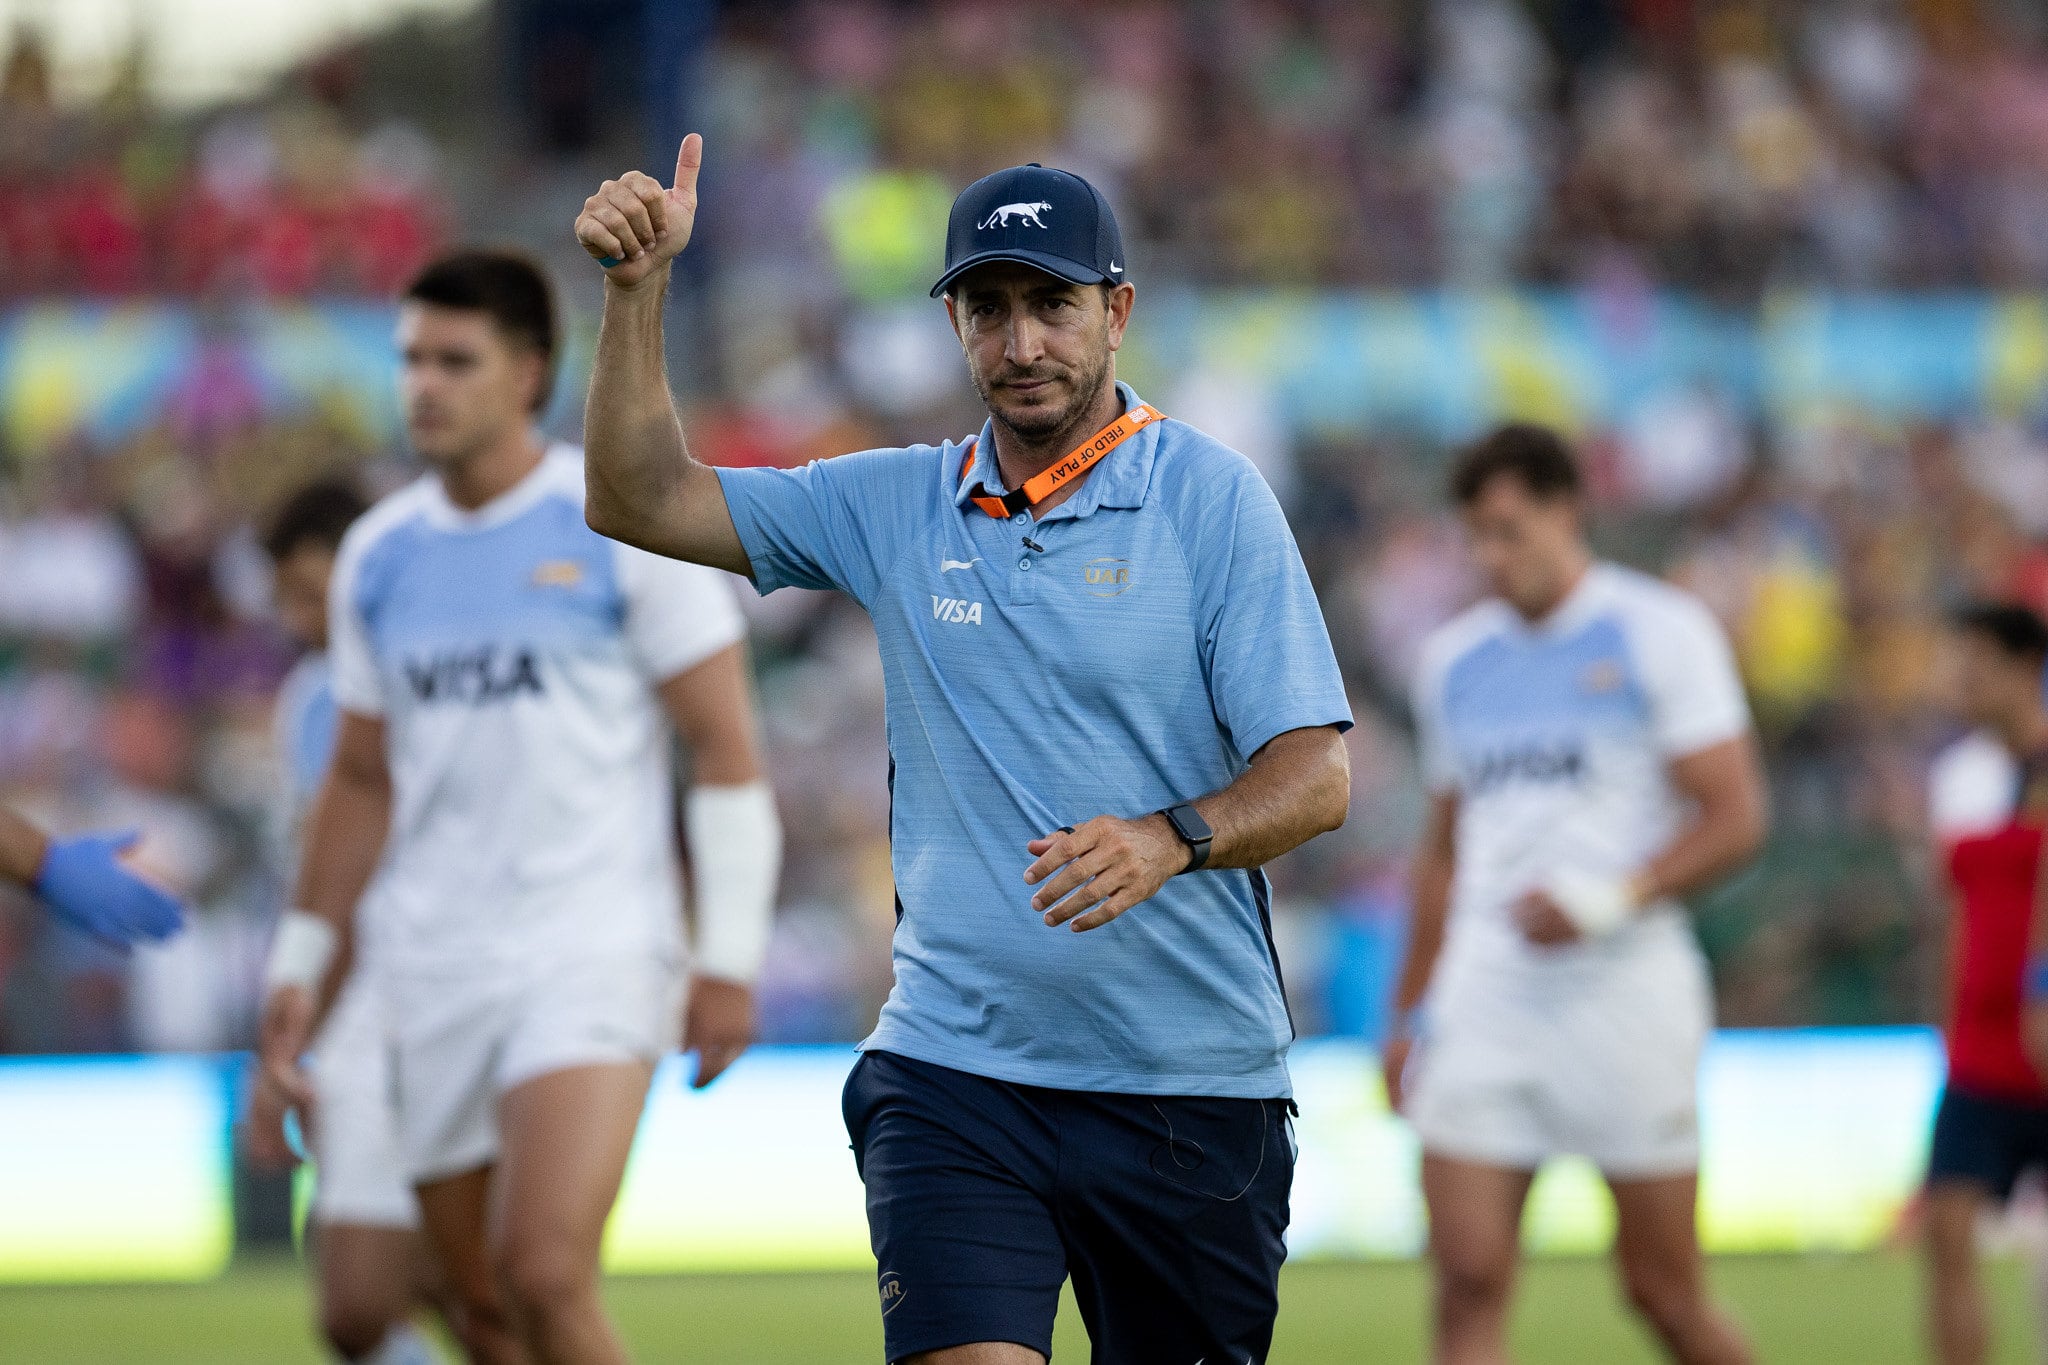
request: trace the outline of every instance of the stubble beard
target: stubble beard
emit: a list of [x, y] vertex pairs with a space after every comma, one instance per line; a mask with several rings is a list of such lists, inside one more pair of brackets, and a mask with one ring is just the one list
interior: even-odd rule
[[973, 382], [993, 421], [1006, 429], [1028, 448], [1035, 449], [1052, 444], [1071, 432], [1095, 404], [1109, 381], [1110, 358], [1107, 349], [1089, 370], [1075, 374], [1069, 401], [1056, 410], [1034, 410], [1013, 416], [999, 408], [994, 401], [992, 385], [979, 373], [973, 373]]
[[456, 433], [443, 432], [433, 442], [423, 443], [416, 439], [412, 441], [414, 450], [424, 463], [440, 474], [459, 476], [461, 471], [490, 449], [497, 439], [496, 431], [473, 429]]

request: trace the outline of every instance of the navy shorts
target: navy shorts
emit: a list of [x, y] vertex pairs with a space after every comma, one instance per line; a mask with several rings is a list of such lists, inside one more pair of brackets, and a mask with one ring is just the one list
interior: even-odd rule
[[998, 1081], [884, 1052], [867, 1052], [847, 1080], [842, 1105], [866, 1194], [889, 1360], [978, 1341], [1014, 1342], [1049, 1356], [1062, 1283], [1070, 1276], [1098, 1365], [1265, 1362], [1276, 1313], [1294, 1159], [1289, 1100], [1169, 1097], [1065, 1091]]
[[2001, 1203], [2009, 1198], [2020, 1175], [2029, 1168], [2048, 1170], [2048, 1106], [1971, 1094], [1950, 1085], [1944, 1092], [1936, 1116], [1930, 1154], [1928, 1184], [1965, 1180], [1982, 1185]]

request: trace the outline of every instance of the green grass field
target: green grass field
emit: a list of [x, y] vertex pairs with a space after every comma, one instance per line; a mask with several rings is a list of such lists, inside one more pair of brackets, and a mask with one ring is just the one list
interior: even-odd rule
[[[274, 1259], [243, 1264], [219, 1282], [192, 1287], [0, 1289], [0, 1360], [12, 1365], [285, 1365], [322, 1360], [306, 1332], [307, 1299], [294, 1265]], [[872, 1365], [880, 1360], [880, 1334], [870, 1281], [859, 1274], [618, 1279], [610, 1286], [610, 1300], [641, 1361], [701, 1365]], [[1841, 1258], [1743, 1258], [1718, 1262], [1716, 1282], [1753, 1331], [1764, 1362], [1875, 1365], [1919, 1360], [1918, 1283], [1910, 1259], [1890, 1255]], [[1273, 1365], [1324, 1365], [1423, 1360], [1425, 1278], [1417, 1265], [1301, 1265], [1288, 1271]], [[1523, 1365], [1605, 1365], [1656, 1359], [1619, 1305], [1603, 1262], [1553, 1259], [1531, 1267], [1516, 1328]], [[1999, 1362], [2030, 1362], [2022, 1277], [2017, 1264], [1994, 1263], [2003, 1333]], [[1063, 1361], [1086, 1361], [1086, 1340], [1070, 1301], [1062, 1315], [1056, 1355]]]

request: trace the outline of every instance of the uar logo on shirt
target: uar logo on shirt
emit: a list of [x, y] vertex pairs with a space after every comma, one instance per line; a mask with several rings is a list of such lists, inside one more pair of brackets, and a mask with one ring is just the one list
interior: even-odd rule
[[1584, 691], [1598, 695], [1619, 691], [1626, 683], [1626, 675], [1620, 663], [1612, 659], [1600, 659], [1588, 666], [1581, 675], [1581, 684]]
[[1120, 595], [1131, 587], [1131, 570], [1127, 560], [1105, 557], [1092, 560], [1083, 566], [1083, 578], [1090, 595], [1107, 598]]
[[534, 586], [545, 587], [576, 588], [583, 581], [584, 573], [582, 565], [574, 560], [565, 559], [542, 562], [534, 571], [531, 581]]
[[978, 602], [932, 595], [933, 619], [947, 623], [979, 626], [983, 624], [982, 604]]

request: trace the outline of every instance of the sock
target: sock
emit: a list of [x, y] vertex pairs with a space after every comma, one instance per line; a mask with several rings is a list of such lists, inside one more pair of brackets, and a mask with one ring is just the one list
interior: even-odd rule
[[357, 1361], [353, 1365], [442, 1365], [442, 1357], [431, 1344], [429, 1338], [411, 1323], [403, 1323], [393, 1328], [375, 1351]]

